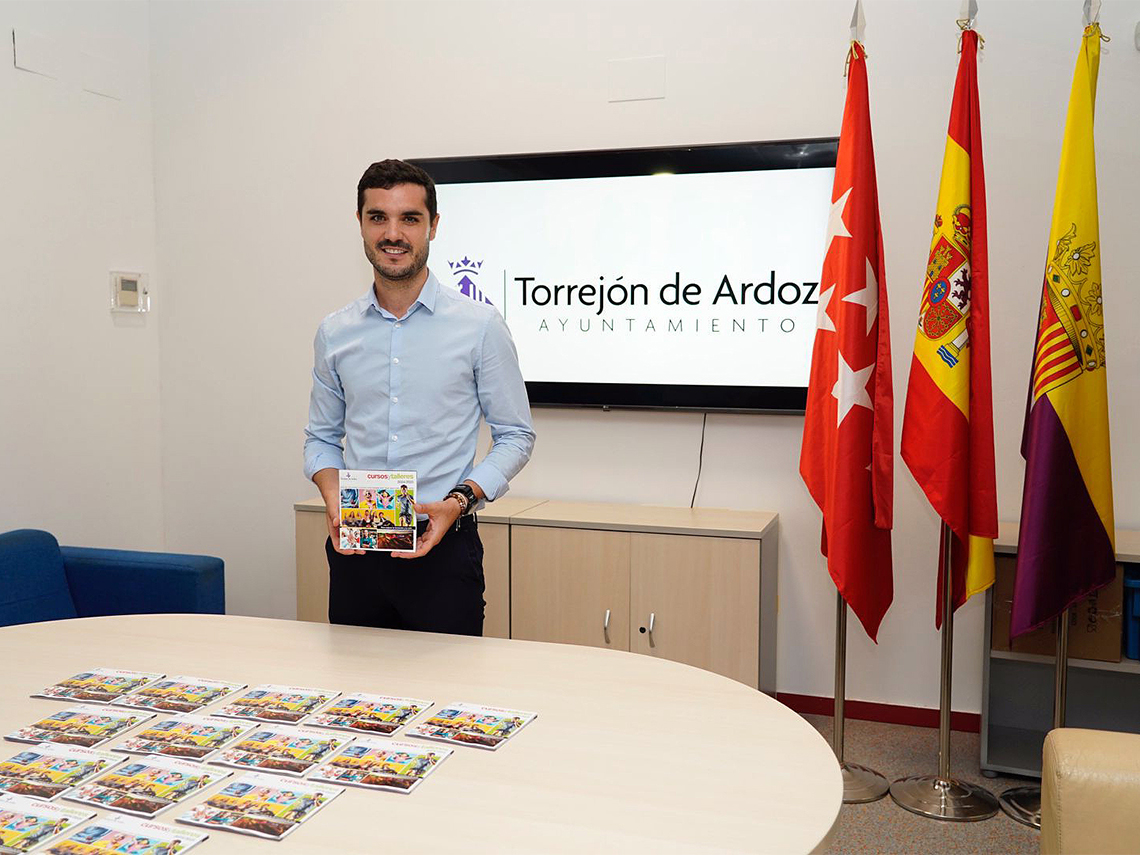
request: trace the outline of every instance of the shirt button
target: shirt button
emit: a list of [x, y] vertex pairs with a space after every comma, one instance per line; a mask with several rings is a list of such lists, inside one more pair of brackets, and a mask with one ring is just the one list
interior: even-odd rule
[[398, 439], [398, 436], [394, 434], [392, 436], [392, 440], [395, 441], [399, 440]]
[[393, 396], [391, 400], [392, 400], [393, 403], [397, 403], [399, 399], [398, 396]]
[[401, 324], [397, 322], [395, 325], [395, 328], [399, 329], [401, 326]]
[[398, 364], [399, 362], [399, 358], [397, 357], [398, 358], [393, 358], [393, 360], [392, 360], [394, 364]]

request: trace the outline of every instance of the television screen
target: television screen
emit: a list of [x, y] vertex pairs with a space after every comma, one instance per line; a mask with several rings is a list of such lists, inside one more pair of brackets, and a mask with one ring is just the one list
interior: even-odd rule
[[442, 283], [497, 307], [510, 327], [533, 405], [802, 412], [806, 397], [837, 145], [836, 138], [667, 148], [414, 160], [436, 179], [440, 221], [429, 264]]

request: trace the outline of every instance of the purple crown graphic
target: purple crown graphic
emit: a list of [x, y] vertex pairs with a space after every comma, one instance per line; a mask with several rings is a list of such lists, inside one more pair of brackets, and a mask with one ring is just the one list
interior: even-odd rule
[[474, 261], [466, 255], [459, 261], [448, 261], [448, 265], [455, 280], [455, 284], [459, 292], [473, 300], [493, 305], [492, 301], [478, 288], [475, 279], [481, 270], [483, 264], [482, 260]]

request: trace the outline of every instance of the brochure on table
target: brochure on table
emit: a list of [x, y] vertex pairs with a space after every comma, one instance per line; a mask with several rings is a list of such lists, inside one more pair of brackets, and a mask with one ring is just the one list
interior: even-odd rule
[[134, 855], [182, 855], [190, 849], [208, 838], [209, 834], [190, 829], [160, 824], [130, 816], [105, 815], [68, 835], [43, 852], [47, 855], [109, 855], [123, 853]]
[[228, 772], [193, 762], [167, 757], [154, 755], [134, 760], [105, 773], [65, 794], [62, 798], [98, 807], [152, 819], [168, 807], [183, 800], [197, 791], [229, 776]]
[[125, 758], [106, 751], [99, 751], [77, 746], [48, 743], [42, 743], [33, 747], [24, 749], [0, 763], [0, 791], [43, 800], [53, 799], [65, 791], [122, 762]]
[[250, 724], [229, 719], [192, 715], [179, 715], [150, 725], [110, 749], [114, 751], [135, 754], [156, 754], [178, 757], [198, 761], [208, 760], [228, 743], [250, 729]]
[[94, 811], [67, 807], [10, 793], [1, 793], [0, 798], [0, 855], [27, 852], [79, 825], [94, 816]]
[[415, 503], [417, 499], [416, 471], [406, 470], [339, 470], [340, 503], [340, 548], [387, 552], [410, 552], [416, 549], [417, 537]]
[[33, 697], [80, 701], [91, 703], [109, 703], [164, 676], [160, 673], [142, 672], [101, 668], [97, 668], [79, 673], [33, 694]]
[[264, 725], [255, 728], [222, 752], [210, 762], [247, 770], [255, 769], [266, 772], [296, 776], [302, 776], [317, 763], [351, 741], [351, 737], [344, 737], [324, 731], [312, 730], [286, 725]]
[[[310, 818], [323, 806], [343, 792], [343, 788], [312, 784], [303, 781], [258, 773], [247, 773], [234, 780], [219, 791], [177, 818], [181, 822], [272, 839], [280, 839], [288, 835], [296, 827]], [[368, 834], [370, 823], [366, 822], [359, 826], [360, 834]]]
[[358, 693], [341, 696], [306, 720], [306, 725], [356, 732], [362, 731], [378, 735], [390, 735], [431, 705], [431, 701]]
[[78, 745], [89, 748], [95, 747], [145, 721], [154, 718], [156, 714], [139, 711], [130, 711], [86, 705], [78, 705], [66, 708], [5, 736], [8, 740], [34, 743], [49, 742]]
[[233, 693], [246, 688], [248, 684], [221, 681], [189, 676], [172, 676], [153, 682], [114, 702], [115, 705], [180, 713], [192, 713]]
[[213, 713], [222, 716], [268, 722], [296, 724], [309, 714], [341, 693], [334, 690], [264, 684], [252, 688]]
[[436, 766], [453, 753], [453, 749], [387, 739], [359, 738], [333, 758], [317, 767], [309, 777], [309, 781], [323, 781], [335, 784], [346, 784], [359, 787], [408, 793], [415, 789]]
[[406, 735], [478, 747], [491, 750], [497, 749], [537, 716], [536, 713], [470, 704], [461, 702], [447, 705], [425, 720], [407, 728]]

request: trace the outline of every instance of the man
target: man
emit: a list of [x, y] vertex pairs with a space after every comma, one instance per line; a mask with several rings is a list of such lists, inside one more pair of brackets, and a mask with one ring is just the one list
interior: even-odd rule
[[[497, 499], [529, 459], [535, 436], [515, 348], [499, 311], [442, 286], [425, 264], [439, 223], [434, 182], [421, 168], [391, 159], [369, 166], [357, 186], [357, 215], [366, 256], [374, 269], [373, 285], [365, 295], [322, 320], [316, 336], [313, 384], [305, 445], [305, 472], [319, 487], [328, 512], [329, 622], [481, 636], [484, 611], [482, 553], [474, 512], [479, 501]], [[416, 470], [419, 494], [412, 513], [422, 515], [417, 550], [405, 554], [340, 549], [338, 503], [338, 469]], [[487, 421], [494, 443], [484, 459], [474, 463], [480, 418]]]

